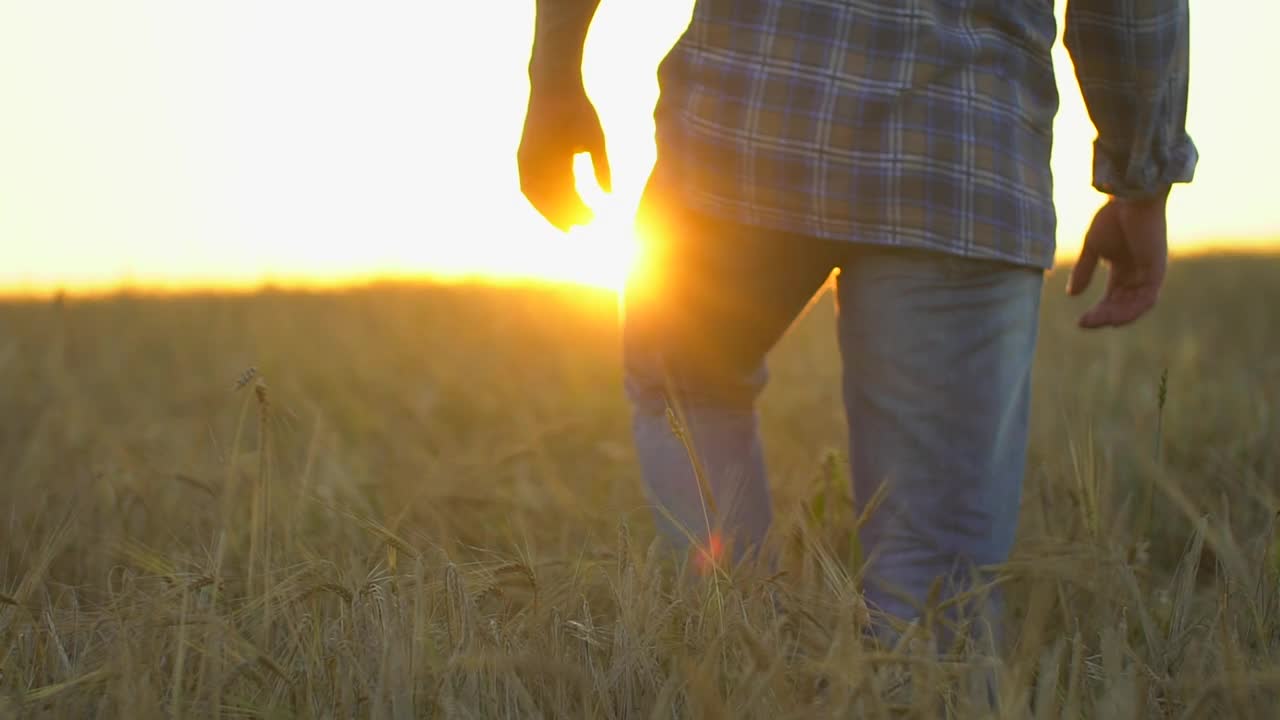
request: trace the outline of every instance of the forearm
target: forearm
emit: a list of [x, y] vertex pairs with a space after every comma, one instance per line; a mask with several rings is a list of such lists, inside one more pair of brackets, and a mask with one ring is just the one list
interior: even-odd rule
[[1093, 181], [1098, 190], [1118, 197], [1143, 198], [1162, 196], [1172, 183], [1190, 182], [1199, 155], [1185, 128], [1188, 94], [1189, 26], [1186, 0], [1070, 0], [1067, 9], [1065, 39], [1090, 116], [1099, 134], [1094, 149]]
[[600, 0], [537, 0], [534, 43], [529, 68], [531, 82], [536, 85], [580, 85], [583, 49], [587, 32], [599, 4]]

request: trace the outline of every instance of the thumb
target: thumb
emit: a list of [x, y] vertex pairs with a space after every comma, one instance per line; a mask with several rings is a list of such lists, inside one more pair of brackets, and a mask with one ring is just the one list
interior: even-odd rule
[[1087, 236], [1080, 255], [1068, 279], [1067, 293], [1072, 296], [1076, 296], [1082, 293], [1088, 288], [1100, 258], [1098, 251]]
[[612, 184], [611, 169], [604, 138], [603, 132], [595, 135], [586, 149], [590, 155], [596, 180], [599, 186], [607, 193], [612, 192]]
[[1110, 246], [1112, 238], [1119, 228], [1115, 228], [1113, 206], [1109, 201], [1096, 212], [1085, 234], [1080, 255], [1069, 277], [1067, 293], [1072, 296], [1080, 295], [1088, 288], [1101, 257], [1101, 249]]

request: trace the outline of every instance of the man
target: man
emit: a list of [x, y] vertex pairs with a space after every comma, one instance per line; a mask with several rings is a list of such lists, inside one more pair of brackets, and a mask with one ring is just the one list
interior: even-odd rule
[[[726, 545], [737, 558], [761, 544], [772, 517], [753, 404], [765, 380], [763, 357], [837, 267], [838, 328], [855, 503], [877, 503], [862, 531], [868, 604], [891, 618], [916, 618], [939, 580], [945, 597], [966, 588], [980, 568], [1006, 561], [1013, 540], [1026, 456], [1030, 377], [1043, 272], [1053, 264], [1055, 223], [1049, 162], [1052, 124], [1058, 101], [1050, 54], [1057, 28], [1050, 0], [696, 0], [690, 25], [659, 68], [660, 97], [655, 114], [657, 158], [640, 210], [651, 244], [648, 269], [629, 283], [624, 324], [625, 369], [641, 471], [665, 536], [713, 554]], [[1110, 196], [1094, 217], [1068, 290], [1082, 293], [1101, 259], [1111, 266], [1106, 294], [1079, 322], [1085, 329], [1128, 325], [1157, 301], [1167, 262], [1165, 204], [1171, 183], [1190, 181], [1198, 155], [1185, 130], [1189, 19], [1186, 0], [1070, 0], [1064, 36], [1098, 137], [1094, 147], [1094, 187]], [[524, 194], [549, 221], [563, 229], [587, 217], [572, 181], [572, 154], [590, 151], [601, 185], [610, 181], [603, 134], [581, 82], [582, 44], [599, 0], [538, 0], [529, 105], [518, 160]]]

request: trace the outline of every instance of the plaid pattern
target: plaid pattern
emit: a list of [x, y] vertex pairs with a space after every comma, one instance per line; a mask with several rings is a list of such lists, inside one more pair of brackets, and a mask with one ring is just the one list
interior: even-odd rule
[[[830, 239], [921, 248], [1040, 267], [1053, 265], [1055, 224], [1050, 166], [1051, 130], [1059, 103], [1050, 54], [1057, 28], [1050, 0], [697, 0], [690, 25], [658, 70], [661, 94], [655, 116], [659, 157], [654, 175], [690, 209], [756, 226]], [[1186, 0], [1070, 0], [1066, 36], [1089, 111], [1100, 133], [1095, 148], [1095, 187], [1112, 194], [1134, 196], [1191, 179], [1197, 152], [1185, 132], [1188, 22]]]

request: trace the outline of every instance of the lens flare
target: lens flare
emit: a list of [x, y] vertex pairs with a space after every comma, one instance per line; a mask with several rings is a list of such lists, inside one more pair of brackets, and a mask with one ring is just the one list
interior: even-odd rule
[[594, 214], [594, 218], [586, 225], [569, 230], [570, 247], [562, 261], [561, 268], [567, 279], [593, 286], [620, 290], [638, 258], [640, 245], [634, 227], [635, 200], [605, 193], [595, 181], [589, 154], [576, 155], [574, 162], [575, 179], [578, 191]]
[[695, 545], [693, 560], [698, 573], [704, 575], [714, 572], [721, 564], [725, 554], [725, 544], [723, 538], [719, 532], [712, 532], [704, 544]]

